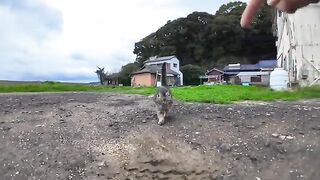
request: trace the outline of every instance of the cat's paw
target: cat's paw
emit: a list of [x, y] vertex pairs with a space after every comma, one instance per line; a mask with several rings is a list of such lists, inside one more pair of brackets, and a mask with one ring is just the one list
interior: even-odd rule
[[159, 121], [158, 124], [159, 125], [161, 126], [164, 125], [165, 122], [163, 121]]

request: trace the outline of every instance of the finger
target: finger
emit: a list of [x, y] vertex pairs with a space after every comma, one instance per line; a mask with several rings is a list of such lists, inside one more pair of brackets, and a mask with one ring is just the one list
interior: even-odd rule
[[275, 7], [281, 11], [288, 13], [293, 13], [299, 8], [306, 6], [310, 3], [310, 0], [281, 0]]
[[267, 3], [269, 6], [275, 7], [280, 1], [281, 0], [268, 0]]
[[246, 8], [243, 13], [241, 20], [241, 26], [244, 28], [248, 27], [250, 24], [252, 20], [260, 8], [261, 7], [263, 6], [264, 2], [264, 0], [250, 0]]

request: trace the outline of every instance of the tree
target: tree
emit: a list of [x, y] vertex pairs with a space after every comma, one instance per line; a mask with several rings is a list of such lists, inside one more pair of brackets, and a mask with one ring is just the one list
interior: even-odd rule
[[97, 66], [98, 70], [95, 71], [95, 72], [97, 75], [101, 85], [104, 85], [105, 81], [105, 73], [104, 68], [101, 68]]
[[184, 85], [199, 85], [200, 83], [199, 75], [200, 76], [204, 74], [204, 71], [200, 66], [188, 64], [189, 65], [182, 66], [180, 70], [181, 70], [182, 74], [183, 72]]
[[[136, 63], [141, 67], [146, 59], [152, 56], [159, 56], [176, 55], [182, 66], [188, 64], [197, 65], [209, 69], [213, 66], [224, 66], [226, 62], [230, 62], [234, 59], [241, 63], [249, 62], [254, 63], [263, 58], [275, 58], [276, 55], [275, 40], [272, 33], [272, 9], [268, 6], [263, 7], [253, 22], [253, 26], [248, 30], [243, 30], [240, 26], [240, 22], [241, 16], [246, 4], [242, 2], [230, 2], [220, 7], [218, 11], [214, 15], [204, 12], [193, 12], [186, 17], [167, 22], [165, 25], [135, 44], [134, 53], [136, 56]], [[237, 57], [228, 60], [227, 57]]]
[[139, 67], [138, 63], [130, 63], [128, 64], [127, 64], [123, 66], [122, 66], [121, 70], [119, 74], [119, 82], [125, 86], [130, 86], [131, 84], [131, 80], [130, 76], [133, 72], [138, 70], [139, 68]]

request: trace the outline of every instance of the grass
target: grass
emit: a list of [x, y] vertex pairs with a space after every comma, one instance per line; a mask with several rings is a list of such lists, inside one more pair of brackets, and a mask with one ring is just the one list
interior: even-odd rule
[[[302, 99], [320, 98], [320, 86], [300, 89], [293, 91], [275, 92], [267, 88], [250, 86], [248, 87], [232, 85], [225, 86], [193, 86], [172, 88], [173, 95], [176, 100], [181, 101], [191, 102], [214, 103], [223, 104], [246, 100], [259, 101], [272, 101], [279, 100], [290, 101]], [[142, 88], [120, 87], [97, 86], [77, 84], [67, 84], [51, 82], [44, 82], [46, 83], [24, 84], [0, 84], [0, 93], [19, 92], [76, 92], [107, 92], [131, 94], [136, 94], [148, 96], [154, 93], [155, 89], [153, 88]]]
[[120, 87], [98, 86], [91, 85], [77, 84], [69, 84], [54, 82], [43, 82], [45, 83], [23, 84], [0, 84], [0, 93], [22, 92], [109, 92], [122, 93], [133, 94], [148, 95], [153, 93], [154, 92], [154, 88], [134, 88], [134, 89], [130, 87]]
[[173, 94], [176, 99], [188, 102], [197, 102], [212, 103], [225, 104], [234, 102], [247, 100], [254, 101], [274, 101], [279, 100], [290, 101], [302, 99], [320, 98], [320, 86], [305, 88], [293, 91], [287, 91], [277, 92], [273, 91], [268, 88], [249, 86], [248, 87], [232, 85], [226, 86], [203, 86], [187, 87], [177, 88], [173, 89]]

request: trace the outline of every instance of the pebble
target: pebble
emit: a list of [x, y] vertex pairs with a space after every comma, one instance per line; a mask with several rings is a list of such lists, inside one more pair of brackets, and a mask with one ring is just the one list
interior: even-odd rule
[[224, 151], [231, 151], [232, 147], [230, 144], [224, 143], [219, 147]]
[[105, 167], [106, 166], [106, 162], [104, 161], [99, 162], [97, 163], [98, 167]]
[[273, 133], [272, 136], [277, 138], [278, 136], [279, 138], [279, 134], [277, 133]]
[[293, 140], [295, 138], [291, 136], [287, 136], [286, 139], [291, 140]]
[[320, 126], [315, 126], [317, 127], [312, 127], [312, 130], [320, 130]]
[[282, 140], [285, 140], [286, 138], [286, 136], [282, 135], [278, 137]]

